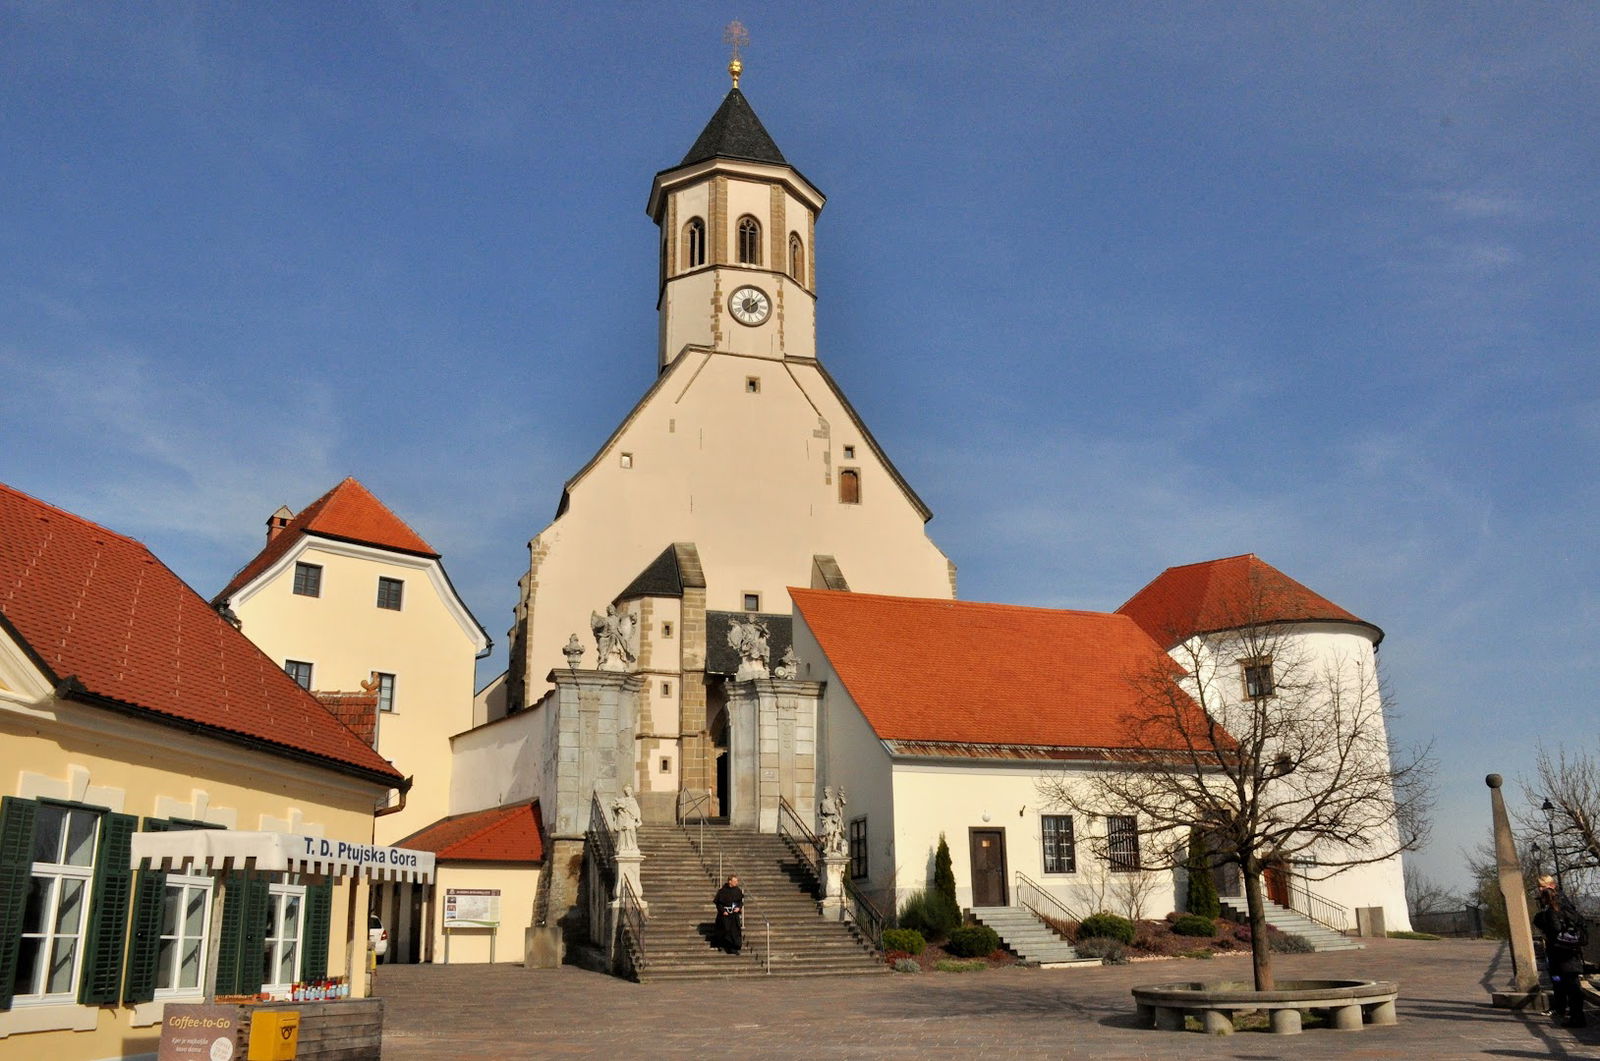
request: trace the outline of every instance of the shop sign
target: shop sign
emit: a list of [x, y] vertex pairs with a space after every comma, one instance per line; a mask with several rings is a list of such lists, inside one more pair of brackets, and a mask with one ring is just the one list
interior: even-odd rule
[[238, 1044], [242, 1036], [242, 1024], [239, 1007], [228, 1005], [170, 1004], [165, 1007], [157, 1061], [231, 1061], [240, 1055]]

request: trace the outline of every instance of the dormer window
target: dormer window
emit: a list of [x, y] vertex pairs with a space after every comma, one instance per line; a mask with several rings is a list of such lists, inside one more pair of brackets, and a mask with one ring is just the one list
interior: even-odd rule
[[705, 265], [705, 225], [701, 218], [695, 217], [688, 221], [684, 229], [684, 268], [690, 269]]
[[792, 278], [803, 285], [806, 283], [803, 242], [797, 233], [791, 233], [789, 240], [789, 273]]
[[738, 245], [738, 260], [740, 264], [761, 265], [761, 225], [753, 216], [745, 215], [739, 220], [737, 229]]

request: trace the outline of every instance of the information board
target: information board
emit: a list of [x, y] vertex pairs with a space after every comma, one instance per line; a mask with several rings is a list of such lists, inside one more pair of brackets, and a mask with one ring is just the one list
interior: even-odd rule
[[500, 921], [499, 907], [501, 894], [499, 889], [446, 889], [443, 922], [445, 928], [480, 928], [497, 927]]

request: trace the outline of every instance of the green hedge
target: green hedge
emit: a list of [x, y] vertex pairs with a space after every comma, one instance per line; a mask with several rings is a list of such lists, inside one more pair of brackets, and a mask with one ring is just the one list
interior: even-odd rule
[[1102, 912], [1090, 916], [1080, 923], [1076, 938], [1081, 941], [1093, 938], [1103, 938], [1115, 940], [1125, 945], [1133, 943], [1135, 936], [1135, 927], [1132, 921], [1116, 915]]
[[959, 957], [986, 957], [998, 949], [1000, 942], [998, 934], [989, 926], [973, 924], [961, 926], [950, 933], [946, 948], [951, 953]]
[[925, 948], [926, 942], [922, 934], [918, 930], [907, 928], [886, 929], [882, 935], [882, 946], [885, 951], [894, 952], [901, 952], [913, 955], [921, 954]]
[[1189, 914], [1177, 918], [1172, 924], [1171, 931], [1177, 935], [1193, 937], [1211, 937], [1215, 935], [1216, 929], [1215, 922], [1210, 918]]

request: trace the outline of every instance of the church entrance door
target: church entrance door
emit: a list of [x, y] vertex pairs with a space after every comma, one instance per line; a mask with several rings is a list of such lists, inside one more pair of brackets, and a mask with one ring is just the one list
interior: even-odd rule
[[1007, 906], [1008, 900], [1005, 837], [1004, 830], [971, 828], [969, 832], [973, 906]]

